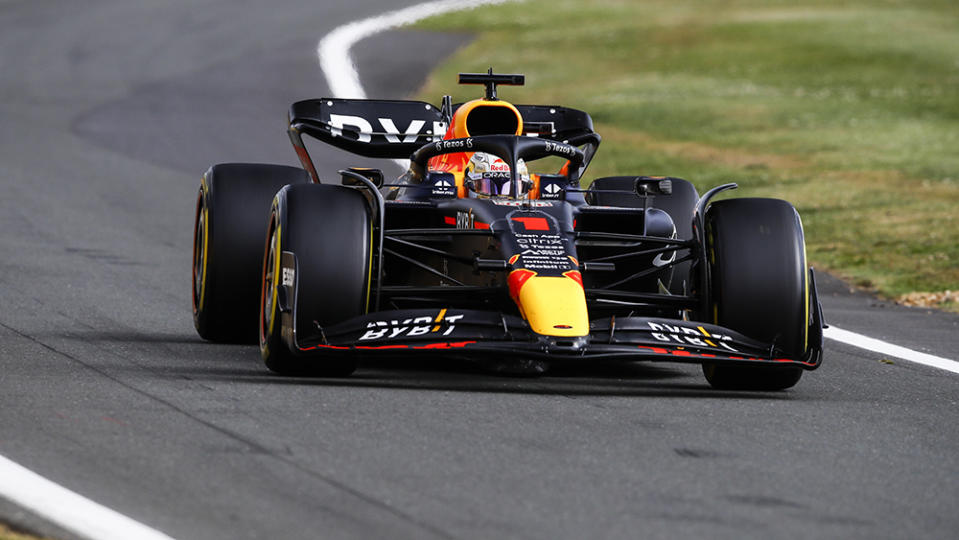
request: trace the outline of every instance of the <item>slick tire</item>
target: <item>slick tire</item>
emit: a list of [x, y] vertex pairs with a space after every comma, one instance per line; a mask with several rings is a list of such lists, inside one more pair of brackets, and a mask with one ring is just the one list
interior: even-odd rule
[[304, 170], [287, 166], [260, 164], [231, 163], [214, 165], [203, 175], [196, 202], [194, 233], [192, 296], [194, 324], [199, 335], [209, 341], [252, 343], [256, 340], [261, 267], [266, 230], [271, 204], [275, 194], [283, 185], [308, 183], [310, 179]]
[[[294, 349], [293, 336], [315, 336], [321, 329], [367, 312], [370, 290], [373, 223], [368, 203], [360, 191], [342, 186], [312, 184], [288, 186], [280, 190], [275, 197], [270, 215], [267, 241], [262, 267], [259, 340], [262, 360], [271, 371], [286, 375], [347, 376], [355, 370], [355, 359], [340, 356], [324, 358], [315, 352], [308, 357], [300, 357]], [[285, 286], [281, 274], [280, 258], [284, 252], [292, 252], [296, 265], [293, 283]], [[286, 314], [287, 340], [283, 339]]]
[[[712, 204], [706, 212], [705, 225], [707, 252], [711, 283], [711, 303], [714, 322], [765, 343], [773, 343], [786, 357], [799, 359], [806, 352], [810, 314], [809, 282], [802, 225], [797, 211], [788, 202], [774, 199], [744, 198], [720, 201]], [[704, 364], [703, 369], [708, 382], [717, 389], [780, 390], [795, 386], [802, 374], [802, 368]]]

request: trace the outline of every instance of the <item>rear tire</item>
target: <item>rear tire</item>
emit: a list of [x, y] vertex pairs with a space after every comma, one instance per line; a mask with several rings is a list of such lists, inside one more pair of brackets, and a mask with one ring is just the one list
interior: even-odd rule
[[369, 302], [372, 248], [372, 217], [365, 198], [360, 191], [342, 186], [312, 184], [291, 186], [282, 189], [274, 199], [263, 262], [259, 325], [261, 357], [268, 368], [276, 373], [291, 375], [347, 376], [356, 369], [355, 359], [340, 357], [322, 358], [314, 351], [309, 358], [301, 358], [291, 350], [292, 340], [284, 341], [281, 306], [277, 300], [288, 293], [280, 293], [280, 257], [283, 252], [292, 252], [296, 258], [295, 281], [295, 298], [287, 297], [288, 308], [295, 306], [295, 318], [291, 322], [298, 336], [317, 335], [316, 323], [323, 328], [366, 313]]
[[203, 175], [197, 199], [194, 228], [193, 281], [192, 299], [194, 322], [198, 334], [205, 339], [218, 342], [255, 342], [257, 331], [257, 314], [259, 295], [259, 272], [262, 259], [265, 227], [274, 195], [284, 185], [310, 182], [308, 174], [302, 169], [279, 165], [232, 163], [214, 165]]
[[[720, 201], [710, 205], [706, 213], [707, 252], [711, 279], [711, 299], [713, 322], [765, 343], [772, 343], [788, 358], [798, 359], [804, 355], [808, 347], [809, 309], [809, 285], [802, 226], [798, 213], [788, 202], [774, 199], [743, 198]], [[780, 390], [794, 386], [802, 375], [802, 368], [704, 364], [703, 369], [708, 382], [716, 389]]]

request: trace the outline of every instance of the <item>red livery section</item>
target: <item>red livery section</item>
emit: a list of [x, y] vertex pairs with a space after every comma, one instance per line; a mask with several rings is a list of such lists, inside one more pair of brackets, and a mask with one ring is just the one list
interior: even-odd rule
[[444, 350], [449, 349], [462, 348], [472, 344], [477, 343], [474, 341], [462, 341], [464, 342], [442, 343], [436, 343], [425, 345], [412, 347], [415, 349], [442, 349]]
[[299, 351], [305, 353], [321, 349], [343, 351], [377, 351], [400, 350], [446, 350], [463, 348], [476, 343], [475, 341], [463, 341], [459, 342], [444, 342], [430, 343], [423, 345], [409, 345], [403, 344], [375, 346], [350, 346], [318, 345], [300, 348]]
[[575, 270], [571, 270], [563, 273], [563, 275], [575, 281], [582, 287], [583, 285], [583, 280], [582, 275], [579, 271]]
[[704, 359], [708, 360], [717, 359], [733, 361], [739, 361], [745, 363], [768, 363], [773, 362], [781, 364], [800, 364], [806, 367], [812, 367], [816, 364], [785, 358], [768, 358], [748, 357], [728, 355], [718, 355], [709, 353], [695, 352], [684, 349], [670, 349], [659, 347], [638, 346], [639, 349], [645, 350], [657, 355], [663, 355], [693, 359]]
[[509, 274], [508, 281], [509, 294], [514, 300], [518, 299], [520, 290], [525, 283], [532, 277], [536, 276], [536, 272], [525, 269], [518, 269], [513, 271]]
[[550, 229], [547, 219], [542, 217], [513, 217], [511, 220], [522, 223], [527, 231], [547, 231]]

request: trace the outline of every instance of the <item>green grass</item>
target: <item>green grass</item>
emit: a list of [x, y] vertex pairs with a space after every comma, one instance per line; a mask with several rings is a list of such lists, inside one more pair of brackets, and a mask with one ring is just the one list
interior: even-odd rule
[[732, 0], [615, 1], [534, 0], [433, 18], [419, 25], [429, 29], [477, 33], [477, 40], [444, 63], [429, 80], [420, 94], [433, 102], [450, 90], [458, 100], [478, 97], [478, 88], [455, 86], [457, 71], [526, 72], [527, 88], [500, 88], [502, 98], [522, 103], [556, 103], [589, 111], [605, 140], [586, 178], [615, 174], [666, 174], [691, 179], [701, 191], [720, 182], [736, 181], [742, 187], [731, 195], [786, 198], [798, 207], [803, 217], [811, 262], [893, 299], [911, 291], [959, 290], [959, 3], [949, 0], [762, 1]]
[[4, 524], [0, 522], [0, 540], [43, 540], [42, 538], [26, 533], [18, 532], [9, 528]]

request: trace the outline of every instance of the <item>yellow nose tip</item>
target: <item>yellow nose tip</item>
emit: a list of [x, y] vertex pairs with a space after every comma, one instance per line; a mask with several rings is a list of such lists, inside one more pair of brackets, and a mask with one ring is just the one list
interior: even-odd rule
[[541, 335], [567, 337], [588, 335], [589, 331], [588, 317], [583, 286], [578, 281], [570, 277], [553, 277], [533, 275], [525, 278], [514, 297], [521, 312], [533, 331]]

